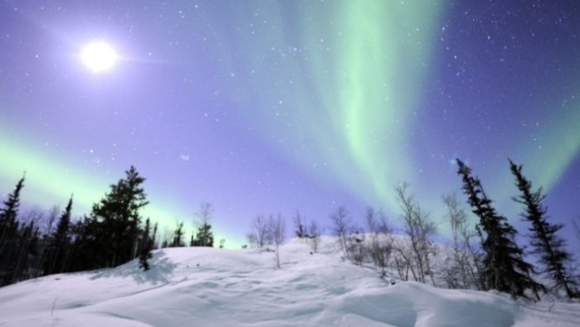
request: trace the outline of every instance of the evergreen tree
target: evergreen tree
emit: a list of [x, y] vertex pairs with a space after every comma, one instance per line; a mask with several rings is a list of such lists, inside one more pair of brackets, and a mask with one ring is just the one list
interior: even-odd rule
[[83, 218], [70, 225], [70, 234], [72, 242], [71, 242], [69, 258], [70, 257], [68, 268], [63, 272], [70, 272], [87, 270], [101, 267], [95, 262], [100, 248], [96, 247], [97, 243], [95, 239], [94, 225], [86, 215]]
[[38, 275], [38, 271], [34, 267], [33, 263], [36, 256], [38, 255], [39, 230], [35, 225], [33, 220], [26, 225], [22, 227], [18, 234], [17, 250], [14, 265], [12, 272], [12, 278], [11, 283], [15, 283], [24, 280], [32, 278]]
[[19, 225], [17, 220], [18, 210], [20, 203], [20, 193], [24, 185], [25, 176], [23, 176], [17, 184], [13, 192], [9, 194], [8, 198], [4, 203], [4, 207], [0, 211], [0, 257], [5, 256], [5, 251], [10, 250], [6, 248], [13, 248], [17, 235]]
[[8, 199], [4, 201], [4, 205], [2, 209], [0, 209], [0, 286], [9, 284], [13, 282], [14, 276], [15, 264], [18, 259], [19, 249], [19, 223], [17, 218], [20, 201], [20, 193], [24, 185], [25, 177], [24, 175], [17, 184], [13, 192], [9, 194]]
[[530, 275], [534, 272], [533, 266], [523, 260], [523, 251], [515, 242], [516, 231], [513, 226], [508, 223], [507, 219], [496, 212], [491, 200], [487, 196], [478, 178], [471, 176], [471, 169], [457, 158], [458, 174], [462, 176], [464, 193], [468, 196], [468, 203], [472, 208], [472, 212], [480, 218], [477, 227], [484, 252], [482, 277], [487, 289], [493, 289], [510, 294], [514, 297], [527, 297], [526, 291], [531, 290], [539, 301], [538, 291], [543, 289], [542, 285], [534, 281]]
[[522, 165], [517, 165], [509, 159], [510, 169], [516, 180], [516, 185], [520, 191], [520, 195], [514, 198], [515, 201], [525, 206], [525, 211], [522, 215], [523, 219], [531, 224], [530, 231], [530, 243], [533, 248], [532, 253], [538, 255], [544, 267], [542, 272], [549, 276], [554, 283], [553, 288], [565, 290], [568, 297], [572, 298], [576, 298], [580, 297], [578, 289], [578, 285], [574, 278], [567, 269], [567, 265], [571, 263], [572, 257], [570, 253], [565, 250], [565, 241], [556, 234], [564, 226], [561, 224], [552, 224], [547, 221], [547, 208], [541, 204], [545, 197], [542, 193], [542, 189], [538, 188], [536, 191], [532, 191], [532, 183], [523, 176], [522, 171]]
[[45, 266], [44, 272], [46, 275], [65, 272], [67, 269], [68, 258], [71, 244], [70, 229], [73, 200], [72, 195], [65, 209], [62, 213], [57, 224], [56, 230], [53, 233], [49, 238], [49, 242], [47, 246], [48, 257]]
[[146, 221], [145, 227], [143, 232], [143, 236], [140, 243], [139, 252], [139, 266], [145, 271], [149, 271], [150, 267], [148, 260], [152, 258], [152, 251], [154, 247], [154, 242], [157, 226], [156, 224], [152, 233], [151, 231], [150, 220], [149, 217]]
[[214, 242], [214, 238], [213, 233], [211, 230], [211, 222], [214, 210], [213, 205], [209, 202], [202, 202], [200, 205], [199, 211], [196, 215], [199, 220], [197, 224], [199, 224], [198, 230], [196, 234], [196, 238], [194, 242], [194, 246], [207, 247], [213, 247]]
[[171, 242], [171, 247], [181, 247], [185, 246], [184, 242], [183, 241], [183, 234], [184, 236], [183, 228], [184, 224], [183, 222], [179, 222], [175, 231], [174, 232], [174, 236], [172, 244]]
[[94, 205], [88, 223], [88, 229], [91, 233], [92, 249], [96, 256], [96, 263], [102, 267], [113, 267], [126, 262], [136, 257], [140, 230], [141, 218], [138, 211], [148, 204], [144, 190], [140, 185], [146, 180], [139, 175], [135, 167], [131, 166], [126, 172], [126, 177], [118, 181], [117, 184], [111, 185], [111, 191], [98, 203]]
[[197, 234], [197, 237], [194, 243], [194, 246], [207, 247], [213, 247], [214, 242], [214, 238], [213, 233], [211, 230], [211, 224], [204, 222], [199, 226]]

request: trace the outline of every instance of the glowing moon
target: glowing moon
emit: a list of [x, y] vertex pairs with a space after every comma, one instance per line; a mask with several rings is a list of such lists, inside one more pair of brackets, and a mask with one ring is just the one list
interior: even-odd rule
[[106, 43], [102, 41], [93, 41], [87, 45], [82, 49], [81, 56], [82, 61], [87, 68], [96, 73], [104, 72], [111, 69], [114, 65], [118, 58], [116, 53], [112, 47]]

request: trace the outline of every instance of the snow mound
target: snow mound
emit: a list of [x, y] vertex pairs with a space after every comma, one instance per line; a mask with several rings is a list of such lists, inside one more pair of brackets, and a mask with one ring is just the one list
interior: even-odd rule
[[580, 305], [576, 303], [534, 303], [515, 301], [502, 294], [461, 290], [445, 290], [414, 282], [403, 282], [389, 286], [374, 270], [358, 267], [341, 260], [331, 241], [324, 239], [320, 253], [311, 254], [308, 246], [300, 240], [289, 242], [280, 249], [282, 268], [277, 270], [273, 253], [254, 250], [231, 250], [207, 248], [176, 248], [156, 251], [152, 260], [152, 270], [143, 273], [134, 261], [113, 269], [50, 276], [0, 288], [0, 326], [34, 327], [39, 326], [75, 327], [80, 326], [111, 326], [132, 327], [155, 326], [171, 327], [176, 326], [354, 326], [443, 327], [488, 326], [493, 327], [522, 326], [580, 326]]

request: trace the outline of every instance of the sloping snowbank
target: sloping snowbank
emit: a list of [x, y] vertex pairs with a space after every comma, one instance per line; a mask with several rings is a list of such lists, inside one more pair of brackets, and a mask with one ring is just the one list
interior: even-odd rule
[[580, 326], [580, 305], [569, 303], [539, 303], [517, 302], [504, 295], [487, 292], [445, 290], [414, 282], [403, 282], [390, 286], [382, 280], [374, 270], [358, 267], [341, 260], [330, 241], [325, 239], [320, 253], [311, 255], [309, 247], [300, 241], [292, 241], [281, 248], [282, 269], [275, 269], [274, 253], [251, 250], [230, 250], [206, 248], [177, 248], [157, 251], [152, 261], [152, 270], [145, 273], [139, 270], [135, 261], [116, 268], [83, 273], [55, 275], [0, 288], [0, 326], [36, 327], [41, 326], [116, 326], [131, 327], [154, 326], [165, 327], [180, 326], [387, 326], [416, 327], [487, 326], [499, 327], [516, 326]]

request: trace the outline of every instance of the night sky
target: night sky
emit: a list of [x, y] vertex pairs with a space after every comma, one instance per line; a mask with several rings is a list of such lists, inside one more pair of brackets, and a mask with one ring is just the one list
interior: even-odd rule
[[[215, 208], [213, 223], [219, 238], [224, 237], [228, 246], [241, 245], [255, 215], [281, 212], [288, 219], [298, 209], [308, 218], [328, 224], [328, 214], [343, 204], [362, 225], [366, 205], [382, 208], [394, 224], [400, 212], [393, 188], [400, 182], [408, 182], [419, 203], [437, 220], [443, 219], [442, 195], [456, 191], [465, 200], [453, 160], [457, 156], [471, 166], [500, 212], [519, 225], [518, 208], [510, 198], [517, 195], [507, 158], [524, 165], [524, 174], [547, 193], [546, 203], [554, 222], [570, 222], [580, 214], [580, 2], [574, 0], [514, 1], [141, 1], [0, 1], [0, 194], [6, 196], [26, 170], [22, 202], [47, 209], [56, 204], [63, 207], [74, 192], [76, 217], [87, 213], [132, 164], [147, 180], [144, 186], [151, 204], [144, 213], [173, 229], [178, 219], [192, 224], [201, 202], [210, 201]], [[96, 40], [110, 44], [119, 59], [109, 71], [95, 72], [83, 64], [80, 54], [84, 46]], [[442, 222], [441, 232], [449, 228]]]

